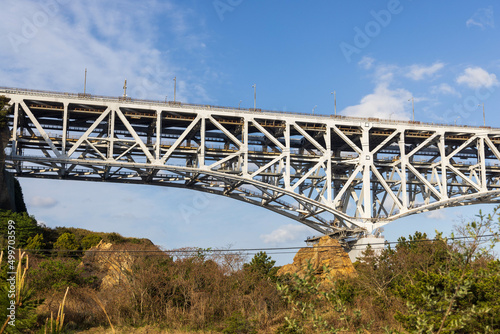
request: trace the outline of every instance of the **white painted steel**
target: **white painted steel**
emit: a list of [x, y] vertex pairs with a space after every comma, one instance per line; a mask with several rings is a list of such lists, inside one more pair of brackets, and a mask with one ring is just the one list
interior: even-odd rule
[[73, 94], [0, 88], [0, 94], [10, 98], [10, 119], [11, 137], [8, 148], [7, 165], [17, 176], [97, 181], [137, 183], [185, 188], [226, 196], [260, 206], [296, 220], [322, 233], [345, 239], [362, 237], [393, 220], [410, 215], [451, 206], [498, 202], [500, 191], [500, 129], [334, 116], [311, 115], [185, 104], [174, 102], [137, 101], [127, 98], [93, 97], [87, 94]]

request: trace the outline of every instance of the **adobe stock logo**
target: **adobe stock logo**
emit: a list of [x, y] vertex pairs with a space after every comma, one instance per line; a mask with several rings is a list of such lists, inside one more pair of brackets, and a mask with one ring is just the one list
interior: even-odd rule
[[371, 41], [381, 33], [382, 29], [387, 27], [391, 23], [393, 16], [400, 14], [404, 10], [399, 0], [389, 0], [387, 4], [387, 9], [383, 9], [378, 11], [370, 10], [370, 15], [374, 18], [364, 25], [364, 30], [356, 26], [353, 29], [355, 33], [352, 44], [345, 42], [341, 42], [339, 46], [347, 62], [351, 63], [353, 54], [358, 54], [371, 43]]
[[227, 12], [231, 12], [243, 2], [245, 0], [214, 0], [212, 4], [213, 4], [215, 10], [221, 22], [224, 21], [224, 14]]
[[68, 4], [70, 0], [50, 0], [40, 3], [41, 9], [34, 13], [30, 19], [26, 17], [22, 18], [21, 34], [9, 32], [8, 38], [12, 47], [17, 54], [20, 50], [19, 47], [24, 44], [28, 44], [30, 40], [34, 39], [42, 28], [48, 25], [51, 18], [55, 17], [60, 10], [62, 5]]
[[480, 104], [485, 102], [493, 95], [497, 92], [494, 85], [487, 87], [483, 86], [476, 88], [473, 94], [470, 94], [463, 98], [461, 102], [453, 104], [453, 109], [447, 109], [444, 114], [443, 118], [451, 122], [457, 121], [460, 117], [464, 123], [471, 115], [476, 114], [474, 121], [478, 122], [481, 125], [485, 125], [482, 118], [482, 109], [480, 108]]

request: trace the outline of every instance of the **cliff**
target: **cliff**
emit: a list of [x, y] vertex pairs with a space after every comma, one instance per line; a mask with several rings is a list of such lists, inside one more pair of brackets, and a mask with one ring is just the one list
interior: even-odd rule
[[136, 262], [140, 253], [145, 252], [156, 251], [160, 249], [147, 239], [140, 239], [141, 244], [124, 243], [118, 244], [107, 243], [102, 240], [95, 246], [88, 250], [82, 260], [82, 263], [87, 273], [97, 276], [100, 282], [100, 289], [108, 289], [118, 285], [127, 286], [131, 285], [133, 274], [133, 266]]
[[325, 236], [320, 239], [318, 243], [311, 248], [310, 247], [300, 249], [295, 256], [292, 264], [288, 264], [284, 266], [278, 271], [278, 275], [291, 274], [298, 274], [299, 277], [304, 277], [307, 272], [308, 262], [310, 262], [314, 271], [314, 274], [318, 277], [320, 281], [331, 278], [356, 276], [356, 272], [349, 257], [337, 240]]

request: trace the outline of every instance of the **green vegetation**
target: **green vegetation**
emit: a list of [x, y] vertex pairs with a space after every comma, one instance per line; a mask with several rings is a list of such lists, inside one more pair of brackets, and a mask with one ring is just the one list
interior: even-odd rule
[[264, 252], [259, 252], [254, 256], [248, 264], [244, 263], [244, 269], [250, 272], [255, 274], [261, 278], [268, 278], [274, 281], [276, 280], [276, 276], [278, 269], [275, 265], [275, 261], [269, 256]]
[[81, 245], [82, 249], [87, 250], [97, 245], [102, 239], [100, 236], [94, 233], [93, 234], [89, 234], [84, 237], [83, 238], [81, 241]]
[[66, 251], [78, 250], [80, 246], [79, 245], [76, 240], [76, 238], [74, 234], [70, 233], [63, 233], [57, 240], [54, 244], [54, 248], [60, 250], [68, 250]]
[[[99, 326], [125, 326], [129, 328], [151, 326], [171, 331], [231, 333], [500, 333], [500, 261], [491, 254], [499, 239], [499, 207], [489, 215], [480, 214], [477, 218], [456, 228], [455, 234], [446, 239], [441, 233], [431, 240], [421, 232], [400, 240], [377, 256], [370, 247], [355, 265], [357, 276], [349, 278], [332, 278], [320, 282], [311, 265], [303, 276], [291, 275], [278, 276], [275, 262], [264, 252], [259, 252], [246, 262], [242, 254], [194, 248], [178, 250], [172, 256], [160, 252], [148, 241], [123, 237], [115, 233], [109, 234], [69, 228], [50, 229], [36, 224], [36, 220], [25, 213], [0, 212], [2, 236], [6, 235], [6, 220], [15, 220], [19, 245], [29, 250], [29, 267], [27, 257], [23, 256], [19, 269], [23, 278], [18, 306], [18, 333], [41, 333], [52, 324], [57, 324], [58, 334]], [[0, 273], [0, 285], [4, 292], [0, 298], [0, 307], [7, 307], [7, 264], [4, 252]], [[83, 258], [84, 251], [101, 242], [113, 242], [115, 249], [134, 252], [87, 253]], [[62, 252], [62, 250], [79, 250], [83, 252]], [[5, 239], [0, 239], [5, 252]], [[57, 308], [65, 304], [63, 313]]]
[[29, 216], [26, 212], [18, 213], [12, 212], [8, 210], [0, 210], [0, 245], [1, 249], [5, 249], [7, 244], [7, 237], [8, 221], [12, 220], [15, 222], [16, 240], [18, 247], [25, 247], [30, 237], [34, 237], [36, 234], [40, 233], [41, 229], [37, 224], [36, 220], [33, 216]]

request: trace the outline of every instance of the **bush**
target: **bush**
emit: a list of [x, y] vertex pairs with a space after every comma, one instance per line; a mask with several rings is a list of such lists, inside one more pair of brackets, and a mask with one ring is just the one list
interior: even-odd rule
[[63, 233], [57, 240], [54, 244], [54, 248], [60, 250], [70, 250], [68, 251], [74, 250], [78, 250], [79, 248], [79, 244], [77, 243], [75, 235], [71, 233]]
[[16, 238], [17, 248], [24, 248], [26, 245], [29, 238], [34, 236], [38, 234], [41, 230], [36, 221], [34, 217], [30, 216], [25, 212], [21, 213], [16, 213], [9, 210], [0, 210], [0, 247], [5, 249], [6, 245], [6, 240], [8, 225], [8, 220], [13, 220], [15, 223]]
[[250, 272], [256, 274], [260, 278], [269, 278], [274, 281], [276, 281], [276, 276], [278, 269], [275, 265], [275, 261], [271, 259], [272, 258], [265, 253], [267, 252], [260, 252], [255, 254], [250, 263], [244, 265], [244, 269]]
[[50, 290], [64, 290], [67, 286], [74, 287], [86, 285], [93, 283], [94, 278], [86, 279], [83, 276], [83, 268], [79, 267], [79, 261], [72, 259], [46, 259], [39, 263], [38, 267], [29, 272], [29, 285], [37, 292], [45, 293]]
[[113, 232], [106, 235], [105, 238], [109, 242], [113, 244], [117, 244], [121, 243], [126, 242], [126, 239], [124, 237], [117, 233]]
[[90, 234], [86, 236], [81, 240], [81, 246], [83, 250], [86, 250], [91, 248], [92, 247], [97, 245], [102, 239], [99, 235], [95, 234]]
[[33, 237], [28, 238], [27, 242], [26, 249], [31, 250], [40, 250], [45, 249], [46, 245], [44, 242], [43, 234], [38, 234]]
[[253, 322], [249, 320], [240, 313], [242, 312], [237, 312], [232, 314], [229, 318], [227, 318], [225, 322], [226, 326], [222, 333], [231, 334], [252, 334], [257, 333], [254, 327]]

